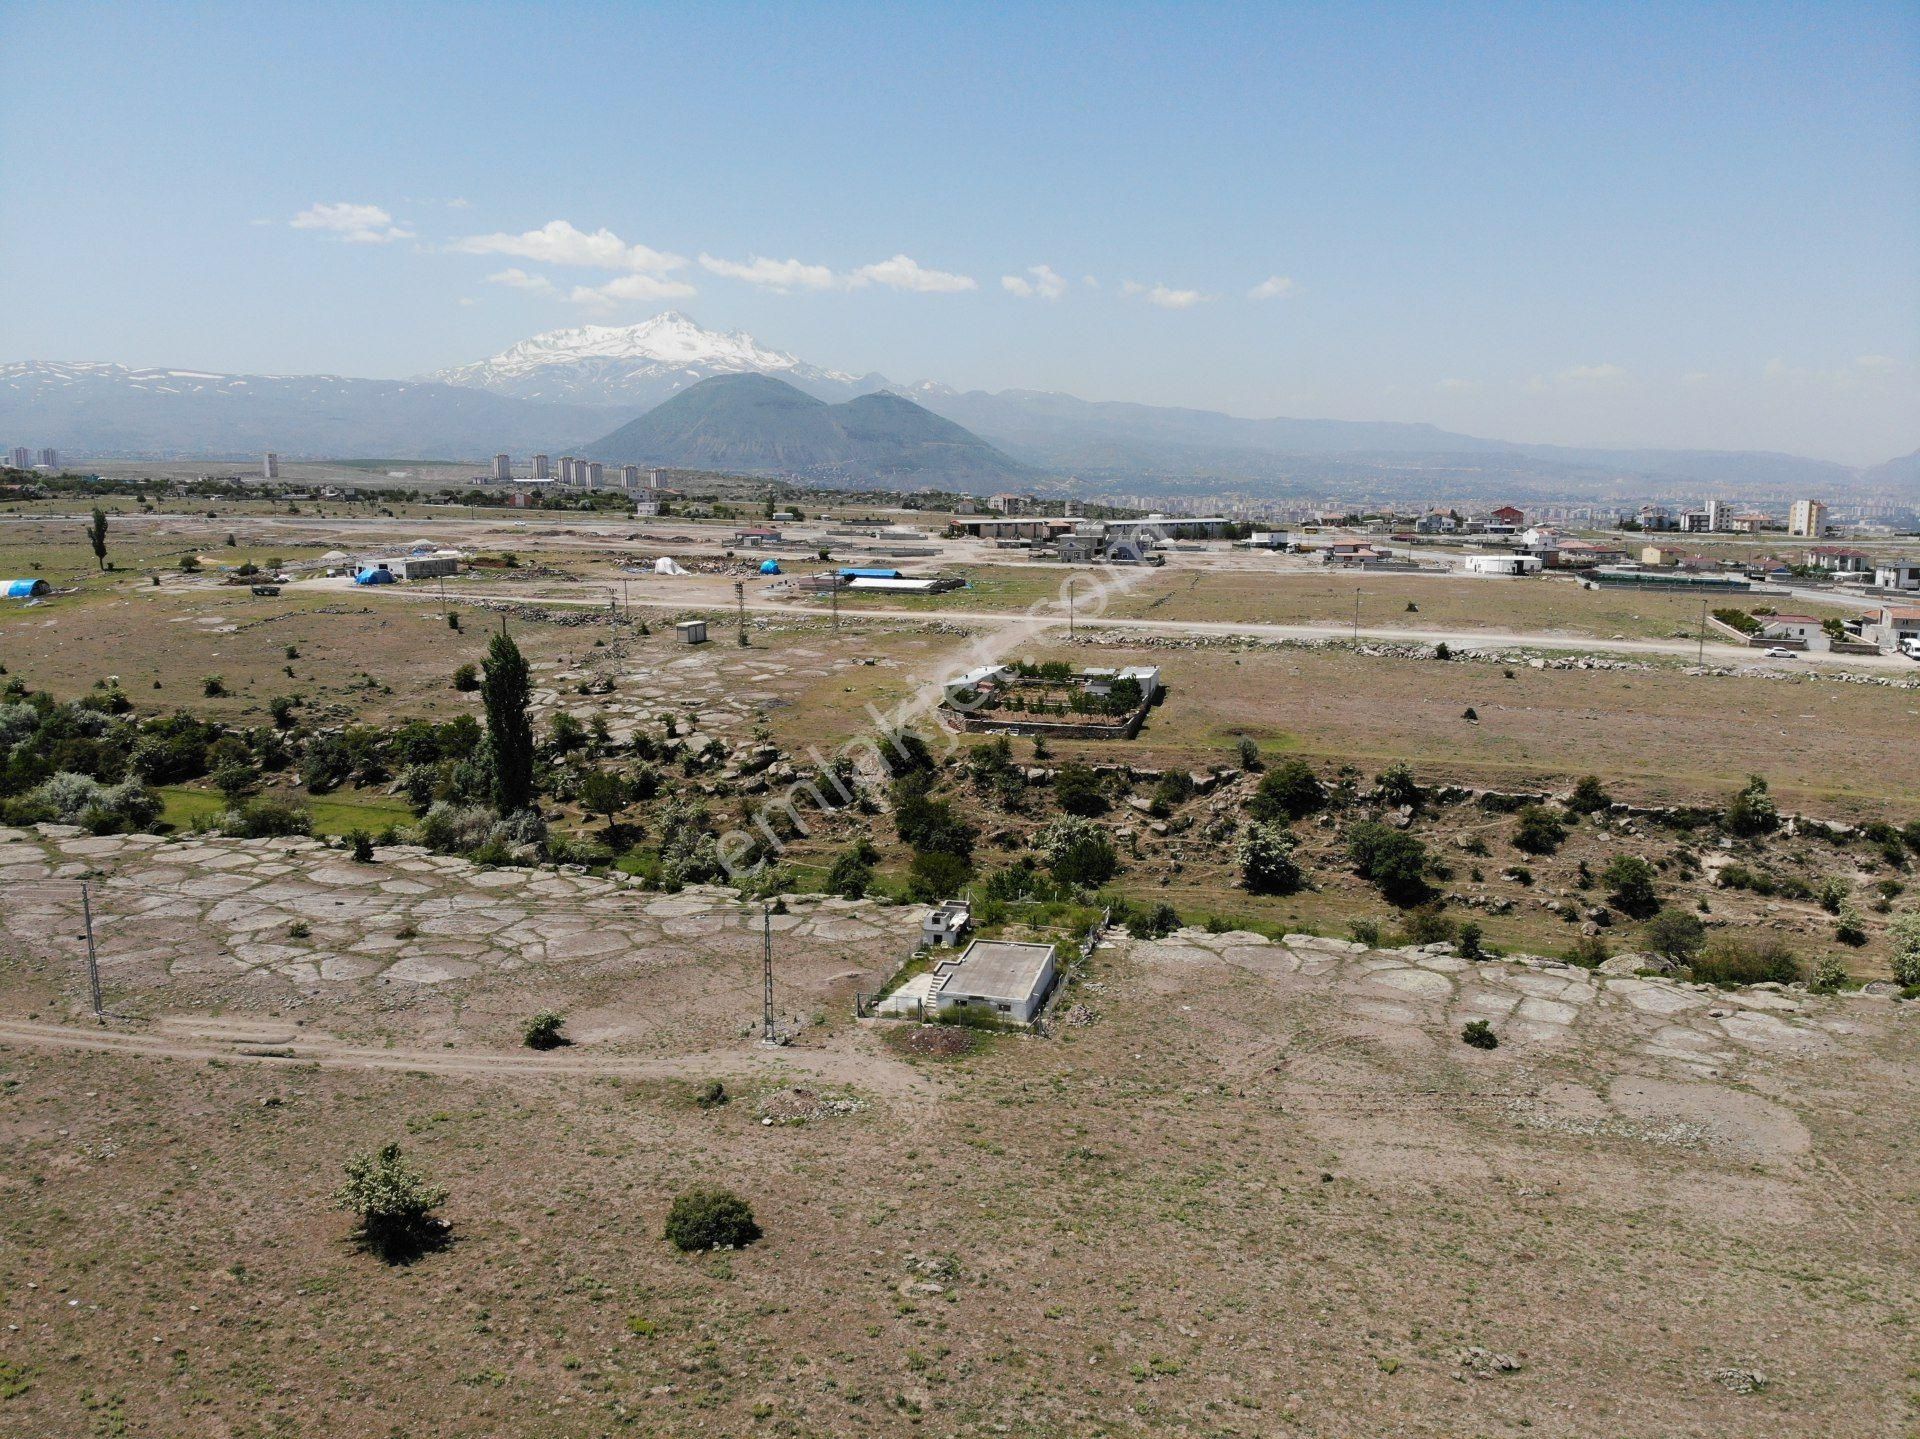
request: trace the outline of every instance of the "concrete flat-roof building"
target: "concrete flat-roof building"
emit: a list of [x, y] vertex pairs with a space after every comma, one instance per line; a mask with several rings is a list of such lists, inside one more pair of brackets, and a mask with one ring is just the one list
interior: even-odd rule
[[280, 471], [279, 455], [275, 452], [266, 452], [263, 457], [262, 468], [262, 479], [267, 480], [279, 479]]
[[974, 940], [958, 957], [938, 959], [927, 973], [915, 976], [876, 1006], [881, 1013], [934, 1016], [945, 1010], [968, 1009], [1005, 1023], [1029, 1025], [1041, 1010], [1057, 978], [1053, 945], [995, 940]]
[[497, 482], [506, 482], [512, 479], [512, 468], [510, 456], [504, 453], [494, 455], [492, 462], [492, 478]]
[[550, 457], [545, 454], [534, 454], [532, 458], [533, 479], [546, 479], [551, 477], [551, 466]]

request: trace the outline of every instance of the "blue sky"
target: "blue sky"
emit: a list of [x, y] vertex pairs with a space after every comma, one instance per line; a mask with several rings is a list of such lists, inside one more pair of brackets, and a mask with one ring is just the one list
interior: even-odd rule
[[11, 1], [0, 14], [0, 359], [105, 359], [217, 369], [403, 376], [486, 355], [543, 328], [638, 320], [669, 306], [842, 370], [1270, 414], [1421, 420], [1517, 440], [1783, 449], [1866, 463], [1920, 446], [1920, 12], [1911, 4], [1770, 6], [1123, 6], [113, 5]]

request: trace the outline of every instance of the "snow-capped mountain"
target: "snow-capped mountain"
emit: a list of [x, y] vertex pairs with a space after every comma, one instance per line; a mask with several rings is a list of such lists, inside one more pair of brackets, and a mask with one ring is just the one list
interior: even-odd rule
[[234, 375], [186, 369], [136, 368], [114, 363], [30, 361], [0, 364], [0, 435], [9, 444], [56, 447], [78, 457], [185, 455], [232, 457], [271, 449], [286, 455], [343, 458], [425, 457], [474, 458], [505, 450], [559, 449], [592, 437], [632, 414], [635, 407], [603, 408], [543, 403], [432, 382], [375, 380], [326, 375]]
[[632, 407], [652, 406], [711, 375], [752, 372], [774, 376], [822, 399], [836, 402], [882, 386], [880, 377], [862, 378], [808, 364], [789, 354], [764, 347], [743, 331], [723, 333], [706, 330], [684, 314], [670, 310], [638, 324], [621, 327], [590, 325], [547, 332], [520, 342], [488, 359], [440, 371], [427, 378], [448, 384], [541, 401]]

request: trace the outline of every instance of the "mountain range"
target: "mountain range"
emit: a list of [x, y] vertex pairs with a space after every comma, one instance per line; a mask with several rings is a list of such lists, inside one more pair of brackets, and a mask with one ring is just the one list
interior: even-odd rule
[[[632, 458], [701, 453], [719, 467], [791, 469], [855, 482], [998, 489], [1020, 473], [1032, 489], [1404, 497], [1502, 495], [1518, 499], [1731, 493], [1745, 496], [1865, 492], [1920, 497], [1920, 461], [1912, 455], [1864, 470], [1798, 456], [1750, 452], [1581, 448], [1513, 443], [1450, 432], [1428, 424], [1236, 417], [1195, 409], [1085, 400], [1036, 390], [962, 391], [930, 380], [908, 385], [816, 366], [738, 332], [718, 334], [671, 310], [632, 326], [583, 326], [543, 333], [482, 360], [403, 382], [324, 376], [225, 375], [190, 369], [136, 369], [117, 364], [29, 362], [0, 365], [0, 443], [56, 447], [78, 456], [235, 458], [272, 448], [289, 457], [479, 459], [497, 452], [602, 452], [618, 436]], [[632, 431], [629, 423], [718, 376], [767, 376], [819, 403], [823, 412], [734, 396]], [[883, 394], [899, 395], [927, 415], [875, 404], [840, 413], [849, 401]], [[776, 412], [796, 426], [791, 435], [774, 436], [765, 422]], [[936, 416], [957, 428], [936, 433], [926, 422]]]

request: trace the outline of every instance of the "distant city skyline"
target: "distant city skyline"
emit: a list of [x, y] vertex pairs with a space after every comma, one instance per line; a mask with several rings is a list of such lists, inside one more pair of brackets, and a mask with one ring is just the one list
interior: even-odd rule
[[[1920, 448], [1920, 17], [1904, 3], [1742, 7], [1246, 6], [987, 8], [473, 6], [76, 7], [22, 0], [0, 12], [0, 49], [74, 81], [71, 104], [27, 85], [0, 94], [0, 175], [13, 223], [0, 227], [0, 359], [102, 360], [237, 372], [406, 377], [485, 357], [544, 329], [635, 322], [670, 306], [833, 370], [1269, 415], [1429, 422], [1456, 431], [1527, 442], [1777, 450], [1867, 465]], [[578, 93], [646, 93], [649, 104], [598, 108], [520, 103], [475, 76], [565, 74]]]

